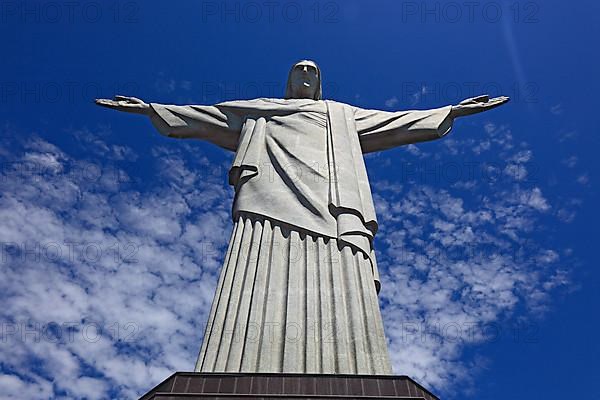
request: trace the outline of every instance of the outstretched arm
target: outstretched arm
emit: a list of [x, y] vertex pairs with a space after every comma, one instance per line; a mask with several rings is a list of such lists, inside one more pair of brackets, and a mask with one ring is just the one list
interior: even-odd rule
[[486, 95], [467, 99], [454, 106], [448, 106], [436, 109], [426, 110], [390, 112], [374, 110], [355, 109], [355, 120], [363, 153], [367, 153], [419, 142], [434, 140], [445, 136], [450, 130], [455, 118], [474, 114], [492, 109], [509, 101], [508, 97], [500, 97], [491, 99]]
[[148, 104], [136, 97], [115, 96], [114, 100], [104, 99], [97, 99], [95, 104], [116, 110], [138, 114], [147, 115], [158, 131], [165, 136], [177, 138], [193, 138], [205, 140], [229, 150], [236, 150], [242, 124], [242, 116], [235, 112], [233, 108], [222, 105], [206, 106], [193, 105], [189, 106], [165, 105], [154, 103]]

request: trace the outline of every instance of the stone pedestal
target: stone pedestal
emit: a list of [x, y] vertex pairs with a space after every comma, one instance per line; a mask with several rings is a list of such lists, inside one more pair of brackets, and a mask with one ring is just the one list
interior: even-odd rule
[[379, 375], [298, 374], [238, 373], [197, 373], [177, 372], [140, 398], [140, 400], [243, 399], [282, 399], [286, 398], [307, 399], [370, 399], [437, 400], [438, 398], [407, 376]]

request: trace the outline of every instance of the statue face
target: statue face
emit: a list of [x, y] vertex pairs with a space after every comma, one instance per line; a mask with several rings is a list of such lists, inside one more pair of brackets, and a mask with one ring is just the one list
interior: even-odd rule
[[317, 66], [314, 62], [308, 61], [303, 61], [294, 65], [290, 76], [290, 80], [293, 98], [314, 98], [319, 88], [319, 79]]

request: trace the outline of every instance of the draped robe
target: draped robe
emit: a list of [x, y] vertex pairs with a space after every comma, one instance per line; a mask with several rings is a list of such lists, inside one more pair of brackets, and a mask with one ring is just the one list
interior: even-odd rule
[[152, 122], [161, 134], [171, 137], [202, 139], [236, 153], [229, 174], [229, 183], [236, 189], [232, 210], [234, 229], [214, 300], [196, 370], [222, 372], [289, 372], [386, 374], [391, 371], [376, 294], [380, 287], [373, 245], [377, 222], [366, 170], [362, 154], [412, 143], [437, 139], [447, 134], [451, 127], [450, 106], [432, 110], [391, 112], [368, 110], [329, 100], [293, 99], [257, 99], [219, 103], [213, 106], [183, 106], [152, 104]]

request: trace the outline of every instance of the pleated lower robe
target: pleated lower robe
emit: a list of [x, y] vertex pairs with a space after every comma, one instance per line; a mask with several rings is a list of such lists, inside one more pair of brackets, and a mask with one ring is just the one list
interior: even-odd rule
[[377, 296], [371, 262], [362, 252], [353, 251], [350, 246], [338, 247], [338, 240], [299, 231], [287, 225], [249, 214], [241, 214], [235, 222], [229, 247], [220, 276], [196, 368], [197, 372], [264, 372], [366, 374], [392, 374]]

